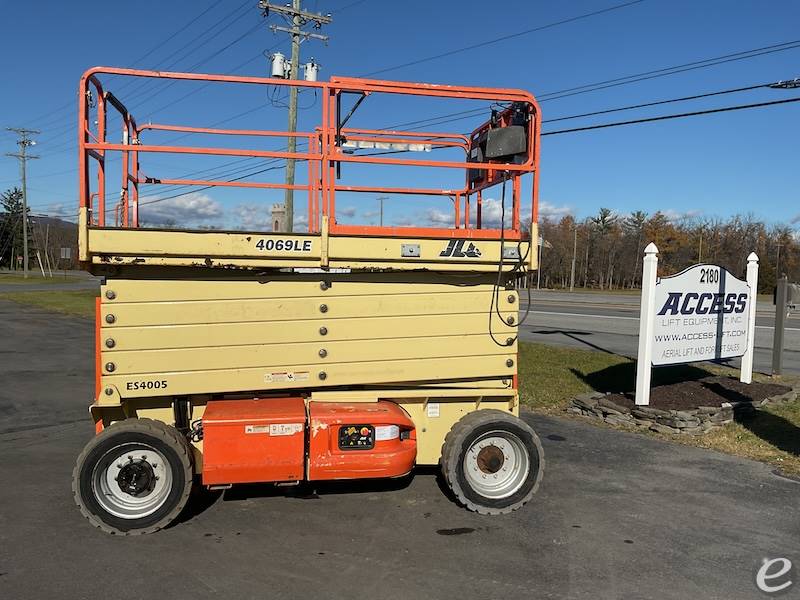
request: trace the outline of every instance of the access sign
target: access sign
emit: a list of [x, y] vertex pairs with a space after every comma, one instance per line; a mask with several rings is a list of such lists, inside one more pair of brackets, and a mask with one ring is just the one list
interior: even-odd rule
[[652, 367], [657, 366], [741, 357], [740, 382], [751, 384], [753, 363], [756, 291], [758, 287], [758, 257], [754, 252], [748, 256], [746, 281], [739, 280], [721, 266], [703, 264], [695, 265], [676, 275], [658, 278], [658, 248], [651, 242], [644, 250], [641, 305], [639, 324], [639, 344], [637, 364], [635, 401], [637, 405], [649, 405]]
[[749, 305], [752, 300], [750, 286], [718, 265], [695, 265], [676, 275], [657, 279], [655, 290], [655, 311], [652, 338], [652, 364], [656, 366], [710, 360], [728, 359], [742, 356], [747, 350]]

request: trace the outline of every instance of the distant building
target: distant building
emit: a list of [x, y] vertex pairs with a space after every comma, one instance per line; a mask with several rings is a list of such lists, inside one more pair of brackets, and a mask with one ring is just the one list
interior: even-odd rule
[[283, 232], [287, 231], [286, 220], [286, 213], [284, 204], [277, 203], [272, 205], [271, 213], [272, 231], [277, 232]]

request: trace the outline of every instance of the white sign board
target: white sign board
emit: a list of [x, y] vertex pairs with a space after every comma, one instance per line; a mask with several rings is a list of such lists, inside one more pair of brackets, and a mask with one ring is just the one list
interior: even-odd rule
[[674, 276], [657, 278], [658, 249], [652, 242], [645, 250], [643, 269], [635, 400], [638, 405], [649, 405], [652, 366], [669, 365], [741, 357], [740, 381], [749, 384], [752, 380], [757, 283], [758, 279], [758, 257], [752, 252], [747, 258], [747, 280], [742, 282], [720, 266], [702, 264], [693, 266]]
[[746, 282], [738, 279], [723, 268], [715, 265], [698, 264], [674, 276], [659, 278], [655, 288], [655, 311], [652, 335], [652, 365], [657, 366], [711, 360], [727, 359], [742, 356], [747, 350], [749, 305], [753, 298], [750, 287]]

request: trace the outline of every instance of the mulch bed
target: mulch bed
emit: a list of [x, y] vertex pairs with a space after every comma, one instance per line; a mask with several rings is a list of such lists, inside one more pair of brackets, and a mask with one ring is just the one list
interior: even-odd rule
[[[665, 410], [680, 410], [695, 409], [701, 406], [717, 407], [725, 403], [758, 402], [769, 397], [789, 392], [791, 388], [782, 385], [756, 382], [745, 384], [734, 378], [723, 376], [714, 376], [692, 381], [686, 381], [652, 388], [650, 398], [650, 407]], [[632, 394], [613, 394], [606, 397], [616, 404], [628, 408], [635, 406]]]

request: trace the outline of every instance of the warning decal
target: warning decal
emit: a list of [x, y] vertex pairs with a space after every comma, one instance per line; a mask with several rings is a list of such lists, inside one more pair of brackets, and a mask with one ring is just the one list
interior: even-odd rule
[[273, 373], [269, 373], [265, 374], [264, 379], [265, 383], [290, 383], [310, 380], [309, 379], [309, 372], [277, 372]]

